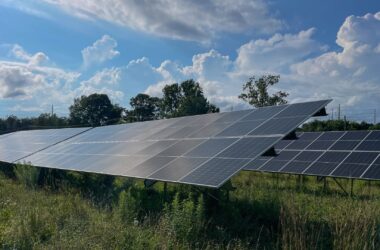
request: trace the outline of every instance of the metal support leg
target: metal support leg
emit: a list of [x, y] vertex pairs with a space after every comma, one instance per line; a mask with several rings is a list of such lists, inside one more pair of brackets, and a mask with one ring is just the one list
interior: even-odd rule
[[337, 184], [342, 191], [348, 196], [350, 195], [348, 193], [338, 181], [337, 179], [333, 177], [333, 179]]
[[354, 183], [354, 179], [351, 179], [351, 185], [350, 196], [353, 196], [353, 189]]

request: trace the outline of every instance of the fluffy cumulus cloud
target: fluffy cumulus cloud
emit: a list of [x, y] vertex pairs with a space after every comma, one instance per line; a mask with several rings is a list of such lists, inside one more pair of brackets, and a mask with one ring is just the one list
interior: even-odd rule
[[9, 98], [14, 98], [25, 99], [32, 98], [35, 94], [42, 90], [53, 89], [57, 86], [63, 83], [69, 83], [74, 81], [78, 77], [78, 73], [68, 72], [61, 69], [51, 67], [43, 65], [48, 61], [48, 57], [44, 53], [40, 52], [33, 54], [27, 53], [21, 46], [16, 44], [11, 49], [9, 53], [10, 56], [17, 60], [0, 61], [0, 98], [4, 99]]
[[367, 14], [364, 16], [351, 16], [347, 17], [337, 34], [337, 44], [343, 49], [338, 52], [333, 51], [324, 53], [317, 57], [313, 58], [291, 65], [292, 77], [299, 87], [299, 95], [307, 89], [314, 92], [319, 95], [329, 96], [333, 98], [338, 102], [349, 106], [364, 104], [368, 106], [375, 107], [379, 105], [378, 100], [380, 96], [380, 77], [378, 70], [380, 63], [380, 54], [377, 49], [380, 43], [380, 12], [373, 14]]
[[106, 94], [114, 101], [121, 102], [124, 96], [124, 93], [116, 88], [119, 83], [121, 79], [122, 70], [119, 68], [107, 68], [102, 70], [95, 73], [90, 79], [86, 80], [80, 82], [80, 86], [72, 91], [73, 96], [88, 95], [95, 93], [101, 93]]
[[[266, 73], [281, 74], [280, 84], [272, 91], [283, 90], [290, 92], [290, 101], [303, 101], [320, 98], [333, 98], [335, 103], [355, 107], [379, 107], [380, 87], [380, 76], [377, 69], [380, 64], [380, 13], [347, 17], [337, 32], [337, 43], [341, 48], [333, 52], [314, 39], [313, 34], [318, 31], [312, 28], [293, 34], [275, 34], [268, 38], [249, 41], [238, 48], [235, 60], [215, 50], [210, 50], [193, 56], [191, 65], [183, 65], [167, 59], [158, 65], [152, 65], [148, 58], [144, 57], [131, 61], [124, 66], [100, 70], [86, 80], [80, 79], [79, 72], [70, 72], [49, 66], [49, 58], [43, 53], [28, 54], [19, 46], [14, 46], [9, 53], [16, 61], [0, 61], [0, 98], [22, 98], [39, 97], [44, 94], [47, 98], [41, 98], [45, 102], [55, 99], [67, 104], [71, 103], [73, 98], [82, 94], [90, 94], [96, 92], [106, 93], [123, 105], [127, 105], [129, 97], [143, 91], [154, 96], [160, 96], [165, 85], [191, 78], [200, 82], [208, 99], [225, 110], [238, 109], [248, 106], [236, 97], [241, 93], [243, 83], [251, 76]], [[98, 47], [96, 41], [92, 47]]]
[[72, 102], [74, 98], [83, 95], [88, 95], [94, 93], [105, 93], [109, 95], [113, 101], [123, 101], [124, 93], [118, 89], [122, 71], [118, 68], [107, 68], [94, 73], [94, 75], [83, 81], [80, 72], [69, 71], [56, 67], [50, 65], [48, 56], [41, 52], [31, 54], [25, 51], [21, 46], [16, 44], [11, 47], [8, 52], [9, 60], [4, 60], [0, 61], [0, 100], [4, 101], [17, 100], [18, 104], [8, 109], [10, 111], [17, 111], [34, 112], [44, 110], [52, 104], [67, 115], [67, 108]]
[[313, 28], [294, 34], [276, 34], [267, 39], [253, 40], [241, 46], [237, 51], [237, 57], [234, 61], [214, 50], [193, 56], [192, 65], [182, 66], [170, 61], [166, 61], [153, 70], [162, 74], [162, 79], [155, 84], [148, 87], [145, 92], [152, 95], [160, 95], [162, 87], [167, 83], [178, 81], [189, 78], [193, 78], [200, 81], [209, 99], [225, 110], [240, 108], [246, 106], [236, 97], [241, 91], [243, 83], [252, 75], [258, 75], [266, 73], [281, 74], [280, 84], [272, 91], [283, 90], [290, 92], [290, 101], [303, 101], [321, 98], [333, 98], [335, 102], [347, 106], [362, 106], [379, 107], [378, 100], [380, 96], [380, 77], [378, 73], [378, 65], [380, 65], [380, 13], [361, 16], [351, 16], [346, 19], [337, 33], [337, 43], [342, 49], [338, 51], [328, 51], [327, 47], [314, 40], [313, 34], [317, 31]]
[[108, 35], [103, 35], [99, 40], [95, 41], [92, 45], [85, 48], [82, 51], [83, 62], [85, 67], [89, 67], [90, 65], [99, 64], [111, 59], [119, 55], [121, 53], [118, 51], [114, 49], [117, 47], [117, 43], [115, 39], [114, 39]]
[[93, 20], [100, 19], [136, 30], [152, 34], [176, 39], [180, 39], [196, 41], [208, 41], [220, 32], [262, 32], [266, 33], [275, 31], [282, 26], [281, 21], [272, 16], [265, 1], [261, 0], [237, 0], [233, 1], [225, 0], [210, 0], [200, 1], [172, 0], [144, 1], [122, 0], [98, 0], [95, 5], [92, 1], [84, 0], [69, 1], [61, 0], [40, 0], [58, 7], [70, 14], [81, 18]]

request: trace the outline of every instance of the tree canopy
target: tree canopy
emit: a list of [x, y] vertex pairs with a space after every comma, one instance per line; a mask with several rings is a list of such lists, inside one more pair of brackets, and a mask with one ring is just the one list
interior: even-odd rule
[[146, 94], [141, 93], [130, 99], [130, 105], [132, 109], [129, 111], [127, 111], [127, 117], [128, 121], [132, 122], [135, 121], [144, 121], [157, 119], [159, 116], [160, 102], [161, 102], [160, 98], [156, 97], [152, 97]]
[[219, 112], [219, 108], [214, 105], [210, 103], [204, 95], [203, 90], [198, 82], [196, 82], [192, 79], [184, 81], [180, 84], [176, 83], [170, 85], [166, 85], [163, 89], [163, 96], [161, 104], [161, 115], [166, 118], [201, 114]]
[[260, 107], [277, 105], [286, 104], [287, 102], [286, 98], [289, 94], [287, 92], [279, 91], [271, 95], [268, 92], [268, 88], [278, 83], [281, 75], [273, 75], [267, 74], [269, 75], [265, 75], [258, 77], [254, 76], [250, 77], [248, 81], [243, 85], [243, 93], [238, 97], [247, 102], [251, 105], [255, 107]]
[[122, 113], [124, 109], [116, 104], [112, 104], [109, 98], [106, 94], [95, 94], [97, 93], [86, 96], [82, 96], [79, 98], [74, 99], [74, 104], [69, 107], [70, 115], [70, 120], [71, 124], [80, 125], [86, 125], [97, 126], [114, 123], [117, 123], [122, 116]]

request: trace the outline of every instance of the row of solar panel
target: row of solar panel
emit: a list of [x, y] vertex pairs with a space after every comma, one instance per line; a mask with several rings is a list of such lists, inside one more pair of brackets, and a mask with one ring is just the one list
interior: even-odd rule
[[199, 139], [179, 141], [169, 140], [171, 141], [143, 142], [133, 143], [134, 147], [128, 146], [125, 142], [115, 143], [96, 143], [86, 144], [68, 143], [60, 144], [28, 157], [22, 160], [37, 166], [110, 174], [148, 179], [162, 180], [211, 186], [216, 186], [227, 177], [240, 170], [246, 164], [258, 155], [262, 153], [282, 137], [251, 137], [241, 139], [231, 138], [203, 140]]
[[[0, 160], [10, 162], [30, 162], [36, 166], [101, 173], [193, 184], [207, 186], [218, 187], [246, 165], [280, 140], [282, 136], [277, 134], [287, 134], [326, 105], [329, 101], [314, 102], [262, 108], [254, 110], [239, 111], [217, 114], [211, 114], [155, 121], [93, 128], [69, 129], [19, 132], [0, 139]], [[245, 137], [249, 133], [258, 137]]]
[[380, 131], [351, 131], [347, 132], [304, 133], [299, 135], [299, 139], [295, 141], [283, 140], [274, 146], [279, 152], [278, 156], [272, 157], [261, 157], [251, 163], [244, 168], [247, 170], [252, 170], [268, 172], [276, 172], [339, 177], [370, 179], [380, 179]]

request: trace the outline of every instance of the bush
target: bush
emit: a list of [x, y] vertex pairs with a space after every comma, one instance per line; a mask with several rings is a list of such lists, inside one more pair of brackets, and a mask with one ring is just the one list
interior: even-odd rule
[[25, 186], [29, 188], [34, 188], [37, 186], [40, 172], [40, 169], [26, 164], [17, 164], [14, 169], [14, 172], [17, 179]]

